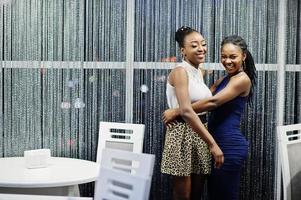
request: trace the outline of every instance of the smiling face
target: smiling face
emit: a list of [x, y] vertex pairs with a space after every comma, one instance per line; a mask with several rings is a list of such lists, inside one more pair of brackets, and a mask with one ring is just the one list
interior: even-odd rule
[[234, 75], [240, 71], [242, 71], [242, 64], [246, 57], [246, 55], [239, 46], [237, 46], [231, 43], [227, 43], [223, 45], [221, 51], [221, 62], [229, 75]]
[[197, 32], [192, 32], [185, 37], [184, 42], [184, 47], [181, 48], [181, 51], [184, 56], [186, 61], [193, 65], [193, 66], [198, 67], [199, 64], [205, 62], [205, 55], [207, 51], [207, 45], [205, 40], [201, 34]]

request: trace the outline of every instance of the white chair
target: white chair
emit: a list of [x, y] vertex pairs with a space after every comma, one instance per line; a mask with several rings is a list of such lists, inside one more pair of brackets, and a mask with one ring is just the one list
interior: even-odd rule
[[141, 177], [127, 173], [122, 172], [111, 169], [109, 169], [102, 167], [100, 170], [100, 176], [99, 181], [100, 187], [95, 188], [95, 192], [94, 199], [99, 200], [148, 200], [151, 183], [151, 179], [148, 177]]
[[27, 195], [17, 194], [0, 194], [0, 200], [93, 200], [93, 198], [85, 197], [80, 197], [62, 196], [57, 196], [39, 195], [31, 195], [25, 194]]
[[110, 148], [123, 150], [130, 151], [138, 153], [142, 153], [143, 146], [144, 132], [145, 127], [144, 124], [132, 124], [126, 123], [104, 122], [100, 122], [99, 127], [99, 133], [97, 153], [97, 157], [96, 162], [100, 163], [101, 160], [102, 150], [106, 148]]
[[112, 149], [104, 149], [102, 152], [102, 158], [100, 166], [101, 166], [99, 176], [95, 184], [95, 192], [94, 199], [101, 200], [105, 199], [108, 200], [147, 200], [149, 196], [153, 171], [155, 156], [151, 154], [135, 153], [131, 152]]
[[301, 124], [295, 124], [293, 125], [278, 126], [278, 132], [277, 130], [278, 136], [279, 152], [282, 171], [283, 183], [283, 192], [284, 200], [299, 200], [301, 196]]
[[154, 164], [155, 160], [155, 155], [151, 154], [140, 153], [136, 153], [125, 151], [118, 150], [114, 149], [108, 149], [103, 149], [102, 154], [101, 166], [110, 169], [118, 170], [142, 177], [152, 177]]

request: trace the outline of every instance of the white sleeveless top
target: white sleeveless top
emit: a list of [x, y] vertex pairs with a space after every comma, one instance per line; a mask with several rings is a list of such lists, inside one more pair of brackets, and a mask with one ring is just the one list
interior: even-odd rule
[[[207, 98], [212, 96], [212, 94], [210, 90], [206, 85], [203, 80], [203, 76], [201, 76], [201, 68], [197, 69], [191, 65], [187, 62], [183, 60], [181, 64], [179, 65], [182, 67], [186, 70], [188, 77], [188, 90], [190, 98], [192, 103], [202, 99]], [[179, 107], [177, 99], [175, 93], [175, 88], [169, 83], [167, 78], [167, 85], [166, 89], [167, 101], [169, 108], [175, 108]]]

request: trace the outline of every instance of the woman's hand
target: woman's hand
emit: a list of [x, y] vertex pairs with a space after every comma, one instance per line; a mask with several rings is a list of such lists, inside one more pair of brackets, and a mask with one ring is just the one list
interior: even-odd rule
[[224, 161], [224, 157], [223, 153], [217, 144], [216, 143], [210, 146], [209, 147], [210, 151], [213, 156], [214, 160], [214, 166], [215, 168], [219, 168], [223, 165]]
[[167, 111], [166, 109], [162, 115], [162, 119], [165, 125], [167, 125], [171, 122], [175, 120], [179, 115], [179, 112], [178, 114], [177, 109], [168, 109]]

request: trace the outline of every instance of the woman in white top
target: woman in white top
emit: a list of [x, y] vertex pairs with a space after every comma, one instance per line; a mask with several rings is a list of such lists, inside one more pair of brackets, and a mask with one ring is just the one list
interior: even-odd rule
[[211, 157], [210, 153], [213, 155], [215, 167], [219, 168], [223, 164], [224, 158], [222, 152], [198, 116], [191, 107], [191, 103], [211, 96], [211, 92], [204, 83], [203, 79], [202, 72], [199, 68], [200, 63], [204, 63], [207, 50], [206, 42], [201, 34], [195, 30], [188, 27], [180, 27], [177, 31], [175, 36], [183, 56], [183, 62], [171, 71], [168, 77], [166, 90], [168, 105], [171, 108], [179, 107], [181, 118], [177, 120], [167, 128], [164, 148], [161, 165], [161, 172], [173, 176], [173, 199], [200, 199], [202, 194], [205, 177], [211, 172]]

